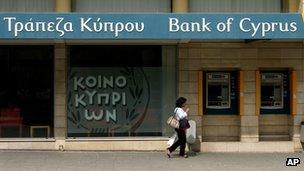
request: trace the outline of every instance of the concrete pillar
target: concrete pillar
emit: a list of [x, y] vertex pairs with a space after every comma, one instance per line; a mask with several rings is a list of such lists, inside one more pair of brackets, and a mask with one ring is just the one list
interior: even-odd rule
[[71, 12], [71, 0], [55, 0], [55, 12]]
[[[61, 43], [56, 43], [55, 46], [55, 74], [54, 81], [55, 89], [54, 93], [55, 97], [54, 116], [55, 116], [54, 121], [55, 119], [54, 126], [54, 135], [56, 140], [55, 145], [55, 149], [62, 150], [64, 150], [66, 134], [67, 132], [67, 119], [66, 100], [67, 70], [67, 49], [65, 44]], [[71, 12], [71, 0], [55, 0], [55, 12], [59, 12], [63, 13], [67, 12]]]
[[[291, 140], [293, 141], [295, 151], [303, 151], [303, 146], [302, 146], [300, 138], [301, 122], [304, 121], [304, 111], [303, 107], [304, 107], [303, 97], [304, 91], [302, 87], [303, 83], [304, 85], [304, 80], [303, 75], [304, 71], [302, 67], [302, 70], [297, 70], [293, 72], [290, 77], [291, 77], [291, 86], [294, 86], [294, 95], [292, 95], [296, 97], [295, 104], [296, 102], [296, 106], [295, 110], [289, 118], [289, 126], [290, 130], [289, 131]], [[304, 16], [303, 8], [304, 2], [304, 0], [301, 0], [300, 11], [299, 12]], [[304, 65], [304, 54], [302, 53], [301, 57], [301, 61]], [[304, 41], [302, 44], [302, 51], [303, 53], [304, 47]]]
[[301, 123], [303, 115], [299, 113], [295, 116], [290, 116], [289, 121], [289, 126], [290, 130], [289, 128], [290, 138], [292, 142], [293, 140], [294, 146], [295, 151], [303, 151], [303, 150], [300, 139], [300, 135]]
[[[298, 95], [297, 86], [301, 84], [302, 84], [302, 78], [298, 83], [297, 78], [297, 74], [300, 74], [301, 70], [297, 71], [296, 72], [295, 70], [290, 72], [290, 91], [291, 101], [290, 99], [291, 107], [291, 114], [289, 117], [289, 131], [291, 139], [294, 143], [294, 147], [296, 151], [301, 151], [302, 149], [300, 141], [300, 129], [302, 114], [303, 113], [302, 106], [298, 111], [297, 105], [298, 105], [297, 101], [299, 100], [297, 99]], [[300, 92], [303, 90], [300, 90], [299, 93], [300, 95]], [[301, 105], [303, 104], [298, 104], [301, 106]]]
[[298, 12], [302, 14], [303, 21], [304, 19], [304, 0], [301, 0], [299, 3], [299, 7]]
[[188, 10], [188, 0], [172, 0], [172, 12], [175, 13], [181, 13], [188, 12], [189, 8]]
[[172, 88], [177, 86], [176, 85], [176, 77], [172, 77], [173, 74], [176, 73], [176, 47], [174, 46], [163, 46], [162, 49], [162, 91], [163, 89], [162, 96], [162, 107], [163, 105], [162, 114], [162, 129], [163, 135], [167, 136], [171, 136], [173, 134], [174, 130], [167, 125], [166, 121], [169, 116], [173, 114], [173, 110], [175, 106], [176, 94], [176, 90]]
[[[257, 112], [256, 114], [256, 107], [257, 103], [255, 99], [256, 97], [256, 91], [258, 91], [259, 90], [254, 90], [252, 87], [244, 86], [244, 113], [241, 117], [240, 140], [242, 142], [258, 142], [259, 140], [259, 116]], [[244, 73], [244, 85], [255, 85], [256, 81], [256, 72], [252, 70], [245, 70]]]
[[54, 54], [55, 58], [54, 77], [54, 100], [55, 98], [54, 105], [54, 136], [56, 140], [56, 147], [54, 148], [59, 149], [64, 148], [64, 144], [66, 136], [67, 130], [67, 114], [66, 105], [67, 107], [66, 101], [67, 69], [67, 50], [65, 44], [55, 44]]

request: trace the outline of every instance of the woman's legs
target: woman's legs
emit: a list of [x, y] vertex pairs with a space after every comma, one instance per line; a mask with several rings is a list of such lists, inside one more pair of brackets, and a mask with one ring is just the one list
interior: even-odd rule
[[180, 141], [180, 150], [179, 154], [180, 156], [184, 156], [185, 154], [186, 140], [186, 134], [185, 130], [180, 130], [180, 137], [179, 135]]
[[174, 130], [177, 132], [178, 137], [178, 141], [175, 142], [172, 146], [168, 148], [170, 152], [170, 153], [174, 151], [179, 145], [180, 147], [180, 151], [179, 155], [182, 156], [184, 156], [185, 152], [186, 142], [186, 137], [185, 130], [177, 129]]

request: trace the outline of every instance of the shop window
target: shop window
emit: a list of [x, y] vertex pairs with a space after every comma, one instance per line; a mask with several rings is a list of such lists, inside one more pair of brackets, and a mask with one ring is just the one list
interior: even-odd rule
[[204, 80], [205, 84], [205, 90], [204, 88], [205, 94], [204, 92], [205, 96], [204, 114], [238, 114], [238, 103], [237, 98], [238, 100], [237, 85], [237, 72], [233, 71], [215, 71], [210, 72], [206, 71], [205, 74]]
[[261, 72], [261, 100], [260, 113], [263, 114], [268, 114], [266, 113], [272, 114], [279, 113], [284, 114], [289, 113], [289, 81], [288, 72]]
[[[164, 79], [165, 72], [168, 70], [164, 65], [162, 59], [161, 46], [71, 46], [69, 62], [70, 67], [68, 75], [67, 107], [68, 113], [67, 119], [68, 129], [68, 137], [93, 137], [138, 136], [163, 136], [163, 118], [167, 118], [167, 114], [173, 112], [173, 107], [168, 111], [164, 110], [164, 105], [166, 94], [171, 91], [175, 92], [175, 87], [170, 87], [170, 90], [164, 89], [164, 86], [169, 84], [176, 85], [175, 82], [170, 82]], [[166, 101], [166, 105], [174, 104], [175, 99], [170, 102]], [[170, 78], [175, 78], [175, 72], [171, 72]]]
[[[6, 138], [11, 137], [31, 137], [31, 127], [36, 126], [45, 126], [51, 129], [53, 128], [53, 84], [54, 86], [53, 77], [53, 46], [2, 46], [0, 49], [0, 74], [1, 78], [0, 93], [0, 137]], [[50, 132], [46, 137], [52, 137], [54, 133]]]

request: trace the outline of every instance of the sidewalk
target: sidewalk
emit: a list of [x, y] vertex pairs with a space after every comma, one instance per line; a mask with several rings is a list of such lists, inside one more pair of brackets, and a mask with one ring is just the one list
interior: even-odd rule
[[[272, 170], [278, 171], [282, 170], [304, 170], [304, 153], [220, 153], [204, 153], [192, 154], [188, 159], [180, 158], [176, 154], [169, 160], [165, 155], [165, 153], [157, 152], [56, 152], [34, 151], [0, 151], [0, 171], [7, 171], [15, 170], [26, 171], [38, 171], [42, 170], [57, 171], [135, 171], [206, 171], [210, 170], [218, 171], [222, 170], [229, 171], [233, 171], [240, 170], [245, 171], [250, 170], [252, 171], [263, 170], [267, 171]], [[295, 157], [301, 159], [301, 165], [290, 167], [286, 167], [285, 165], [287, 157]]]

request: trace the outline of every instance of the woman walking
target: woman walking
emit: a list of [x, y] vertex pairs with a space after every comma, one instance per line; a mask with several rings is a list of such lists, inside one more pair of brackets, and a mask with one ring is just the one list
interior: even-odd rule
[[[185, 128], [181, 128], [181, 127], [177, 129], [174, 130], [177, 132], [178, 137], [178, 141], [175, 142], [171, 147], [167, 148], [167, 155], [170, 159], [171, 155], [171, 153], [179, 146], [180, 146], [180, 150], [179, 155], [181, 157], [188, 158], [188, 155], [185, 154], [186, 140], [186, 131], [187, 127]], [[176, 107], [174, 111], [176, 119], [180, 121], [184, 119], [187, 119], [187, 113], [189, 110], [189, 109], [186, 105], [186, 103], [187, 99], [183, 97], [179, 97], [176, 101]]]

